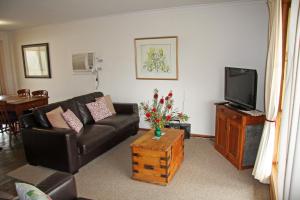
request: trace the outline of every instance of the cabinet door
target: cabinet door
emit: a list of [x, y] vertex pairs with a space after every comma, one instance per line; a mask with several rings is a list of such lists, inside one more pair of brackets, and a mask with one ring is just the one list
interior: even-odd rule
[[229, 119], [227, 121], [227, 144], [227, 157], [233, 164], [239, 168], [240, 149], [241, 131], [242, 128], [240, 123], [237, 123], [236, 121]]
[[226, 126], [226, 119], [227, 121], [225, 114], [220, 111], [220, 112], [217, 113], [216, 122], [216, 143], [215, 148], [221, 153], [226, 156], [227, 151], [226, 150], [227, 143]]

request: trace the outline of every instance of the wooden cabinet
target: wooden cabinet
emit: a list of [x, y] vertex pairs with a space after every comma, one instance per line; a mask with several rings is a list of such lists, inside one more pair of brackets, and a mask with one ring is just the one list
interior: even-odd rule
[[253, 167], [258, 149], [263, 127], [265, 116], [252, 116], [234, 109], [230, 107], [223, 105], [216, 105], [216, 118], [215, 137], [216, 135], [215, 144], [215, 149], [218, 151], [226, 158], [235, 166], [239, 169], [241, 169]]

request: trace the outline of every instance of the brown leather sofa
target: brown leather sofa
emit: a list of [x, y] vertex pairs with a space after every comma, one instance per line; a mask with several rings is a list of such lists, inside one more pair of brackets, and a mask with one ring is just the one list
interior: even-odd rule
[[[130, 136], [136, 134], [139, 128], [138, 104], [122, 103], [113, 103], [117, 114], [97, 122], [94, 121], [85, 104], [96, 100], [94, 99], [104, 95], [100, 92], [95, 92], [89, 94], [76, 97], [70, 99], [34, 109], [32, 113], [20, 117], [21, 131], [25, 153], [28, 163], [32, 165], [39, 165], [58, 170], [68, 172], [74, 174], [84, 165], [101, 154], [105, 152]], [[71, 109], [74, 113], [83, 123], [84, 127], [78, 135], [73, 130], [52, 128], [45, 114], [61, 105], [63, 110]]]

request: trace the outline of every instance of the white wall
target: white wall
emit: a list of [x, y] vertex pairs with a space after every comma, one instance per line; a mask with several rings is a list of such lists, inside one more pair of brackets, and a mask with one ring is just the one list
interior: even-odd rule
[[[258, 70], [259, 77], [258, 86], [258, 108], [263, 109], [264, 66], [266, 61], [268, 16], [266, 4], [262, 2], [243, 3], [235, 3], [217, 4], [139, 12], [91, 19], [62, 24], [51, 25], [14, 32], [16, 54], [20, 85], [25, 88], [36, 89], [42, 88], [49, 90], [51, 102], [94, 91], [94, 78], [90, 75], [73, 75], [71, 67], [71, 55], [75, 53], [93, 51], [100, 57], [104, 59], [103, 68], [100, 77], [100, 90], [107, 94], [111, 94], [113, 101], [122, 102], [140, 102], [151, 98], [153, 89], [157, 88], [165, 94], [171, 88], [175, 94], [175, 103], [180, 110], [185, 99], [184, 111], [189, 115], [193, 133], [214, 135], [214, 124], [215, 110], [212, 102], [222, 100], [224, 95], [224, 66], [237, 66], [254, 68]], [[179, 36], [179, 81], [136, 80], [135, 76], [134, 47], [134, 38], [144, 37], [169, 36]], [[52, 75], [53, 79], [24, 79], [21, 51], [21, 45], [41, 42], [49, 42]], [[141, 127], [145, 127], [145, 123], [141, 122]]]

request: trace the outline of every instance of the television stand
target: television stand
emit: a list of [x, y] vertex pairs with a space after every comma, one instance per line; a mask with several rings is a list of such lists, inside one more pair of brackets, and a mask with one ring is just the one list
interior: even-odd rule
[[253, 116], [248, 114], [226, 105], [216, 105], [216, 114], [215, 135], [216, 136], [215, 143], [215, 149], [219, 152], [228, 160], [238, 169], [250, 168], [254, 165], [263, 129], [263, 125], [265, 120], [265, 115]]

